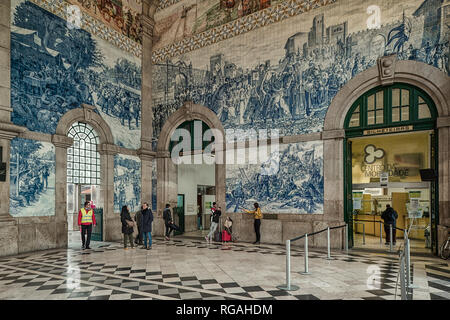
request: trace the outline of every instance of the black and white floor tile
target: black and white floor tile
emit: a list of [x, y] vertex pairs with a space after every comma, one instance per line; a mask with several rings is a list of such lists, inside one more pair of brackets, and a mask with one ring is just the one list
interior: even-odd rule
[[[285, 251], [282, 246], [272, 245], [255, 246], [244, 243], [220, 244], [189, 240], [165, 241], [156, 237], [152, 250], [132, 249], [124, 250], [119, 243], [98, 243], [88, 250], [70, 248], [39, 252], [0, 259], [0, 299], [91, 300], [159, 300], [163, 299], [188, 300], [246, 300], [250, 299], [273, 300], [329, 300], [334, 299], [357, 300], [400, 300], [400, 289], [398, 285], [398, 261], [396, 255], [350, 251], [348, 255], [343, 252], [333, 252], [333, 260], [326, 260], [326, 253], [315, 251], [309, 253], [309, 275], [302, 275], [304, 264], [303, 250], [292, 248], [292, 264], [291, 283], [301, 287], [296, 291], [283, 291], [276, 286], [285, 284]], [[413, 258], [411, 271], [413, 282], [419, 284], [418, 289], [411, 289], [410, 293], [414, 299], [450, 299], [450, 268], [448, 262], [431, 256], [427, 258]], [[372, 270], [376, 270], [375, 282], [368, 283]]]

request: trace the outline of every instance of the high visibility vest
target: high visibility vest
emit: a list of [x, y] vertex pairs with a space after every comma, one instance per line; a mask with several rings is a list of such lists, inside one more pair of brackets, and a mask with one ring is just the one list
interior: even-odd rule
[[93, 214], [93, 210], [91, 209], [88, 211], [87, 212], [85, 208], [82, 208], [81, 211], [82, 215], [81, 220], [81, 224], [88, 223], [93, 223], [93, 219], [92, 218]]

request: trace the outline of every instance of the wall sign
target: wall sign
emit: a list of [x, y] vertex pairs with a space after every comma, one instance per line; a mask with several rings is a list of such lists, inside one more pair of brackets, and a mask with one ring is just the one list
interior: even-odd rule
[[413, 130], [413, 126], [411, 125], [407, 126], [404, 126], [388, 128], [372, 129], [363, 131], [363, 135], [372, 135], [390, 133], [395, 133], [400, 132], [411, 131]]

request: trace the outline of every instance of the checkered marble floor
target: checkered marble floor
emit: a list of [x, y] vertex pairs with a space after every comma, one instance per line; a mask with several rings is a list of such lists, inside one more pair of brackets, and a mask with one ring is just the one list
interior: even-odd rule
[[[73, 246], [68, 249], [51, 250], [4, 258], [0, 259], [0, 299], [66, 300], [179, 300], [249, 300], [253, 299], [284, 300], [334, 300], [338, 299], [353, 300], [400, 300], [400, 287], [396, 288], [398, 268], [397, 254], [366, 253], [351, 249], [348, 255], [343, 252], [332, 252], [333, 260], [327, 260], [325, 252], [309, 251], [309, 275], [303, 275], [304, 263], [303, 251], [295, 246], [291, 250], [291, 283], [300, 287], [297, 291], [282, 291], [276, 287], [285, 284], [285, 251], [283, 245], [253, 245], [244, 243], [220, 244], [187, 239], [166, 241], [157, 237], [153, 242], [152, 250], [133, 249], [124, 250], [119, 243], [95, 242], [91, 249], [83, 251]], [[450, 299], [450, 268], [448, 262], [434, 257], [416, 257], [412, 256], [412, 278], [414, 287], [410, 292], [414, 300]]]

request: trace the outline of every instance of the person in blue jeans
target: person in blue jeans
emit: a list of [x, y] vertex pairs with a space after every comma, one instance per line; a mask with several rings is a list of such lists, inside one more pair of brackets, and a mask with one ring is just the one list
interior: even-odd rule
[[[141, 248], [145, 249], [150, 250], [152, 246], [152, 238], [151, 234], [152, 230], [153, 214], [150, 208], [149, 207], [147, 202], [144, 202], [142, 206], [143, 207], [142, 214], [142, 221], [141, 225], [143, 237], [143, 247]], [[149, 243], [147, 244], [147, 238]]]

